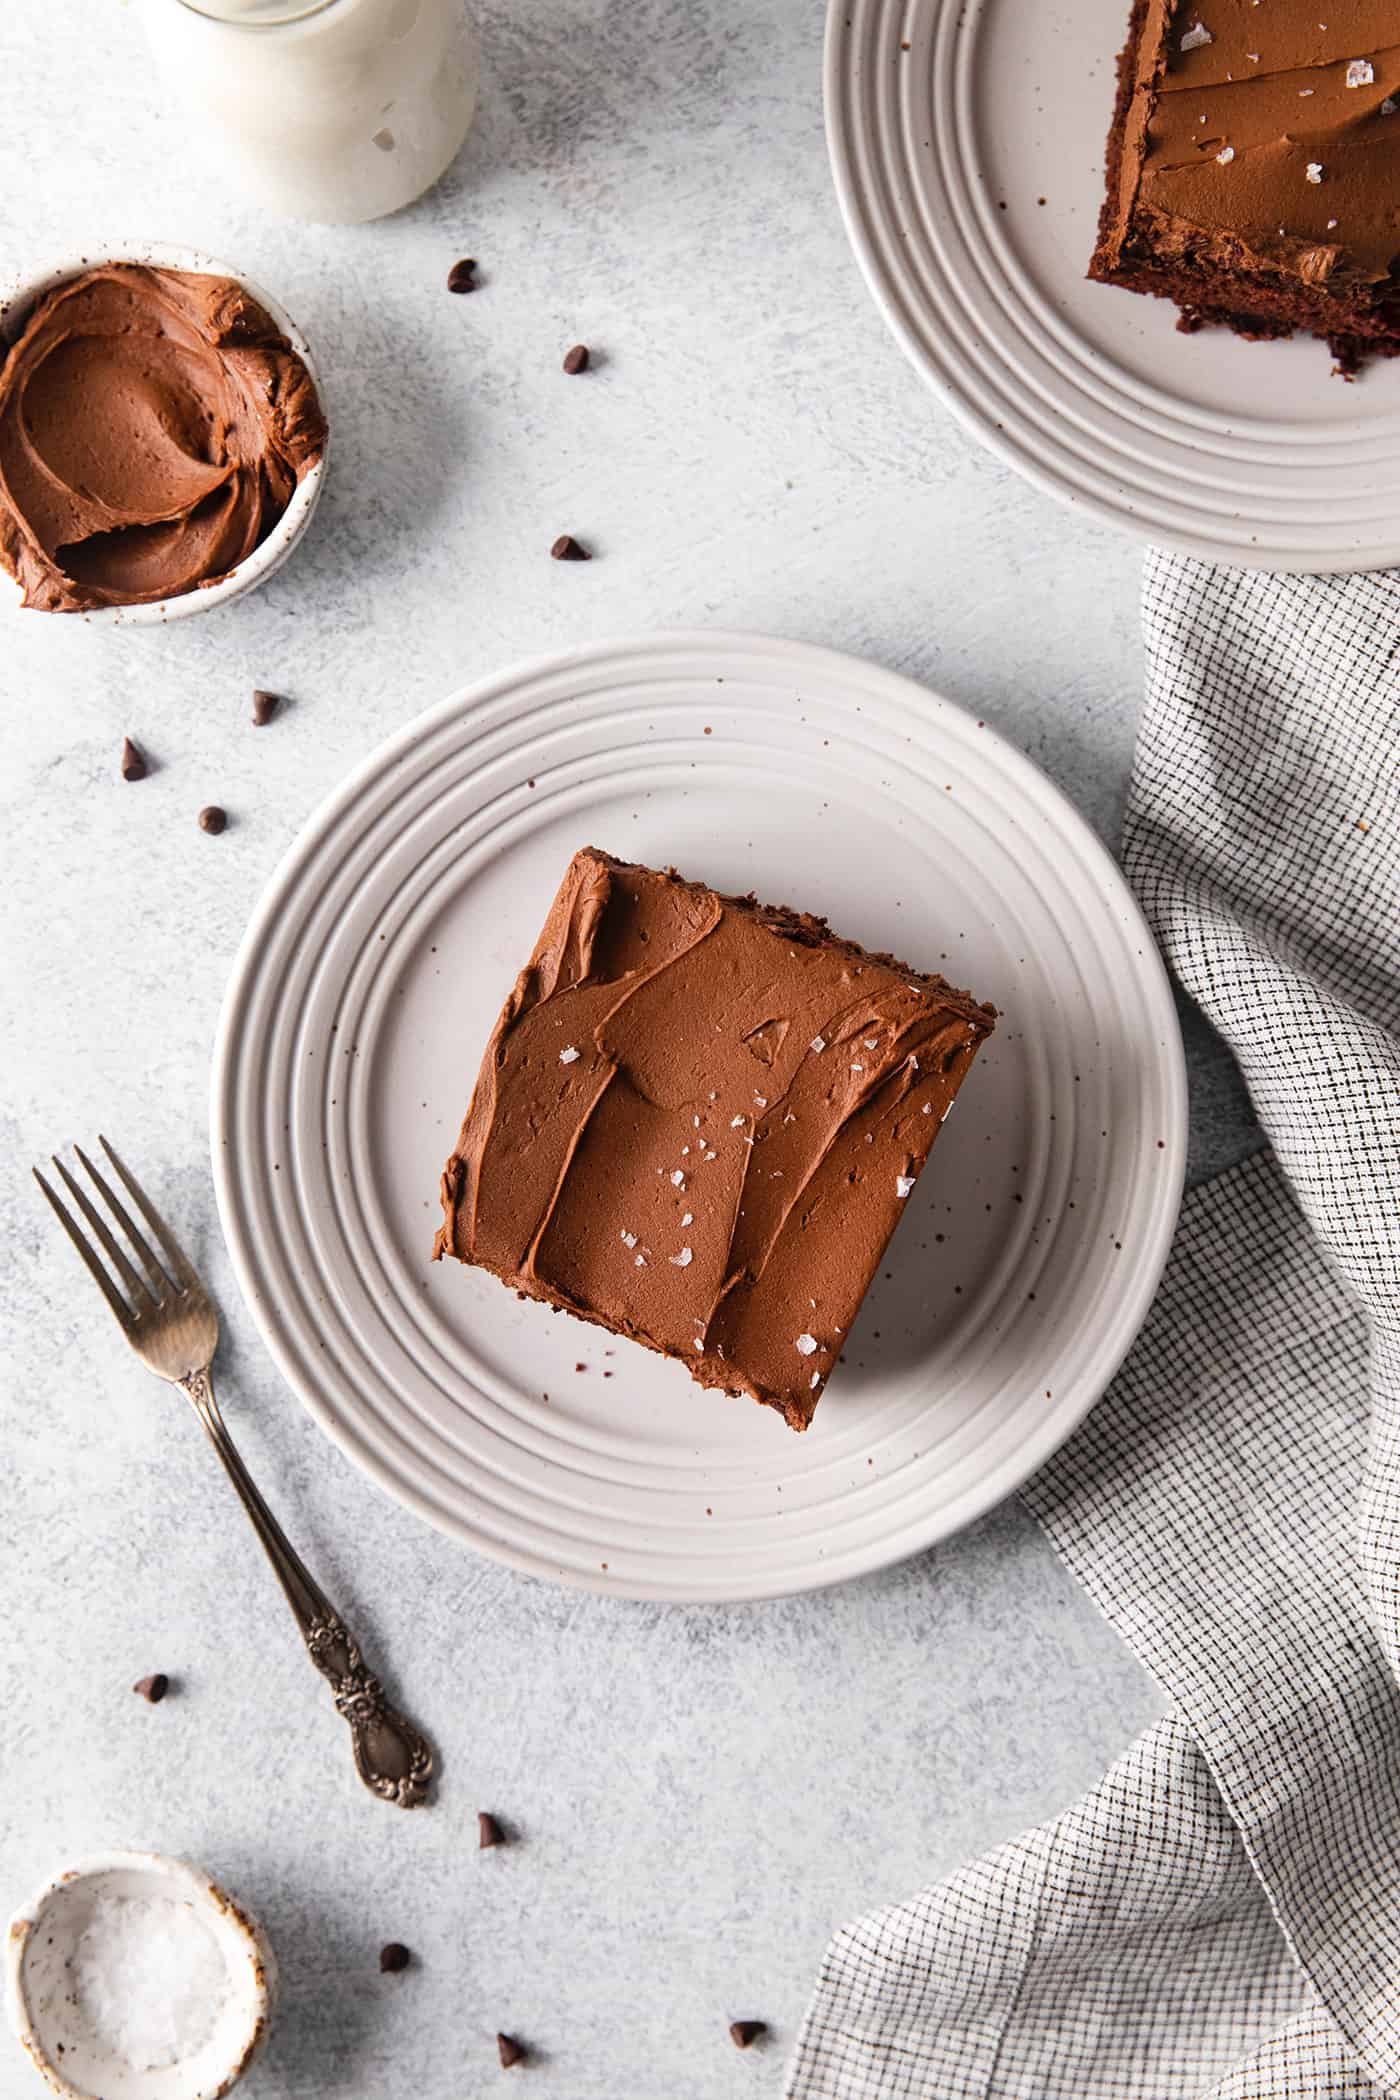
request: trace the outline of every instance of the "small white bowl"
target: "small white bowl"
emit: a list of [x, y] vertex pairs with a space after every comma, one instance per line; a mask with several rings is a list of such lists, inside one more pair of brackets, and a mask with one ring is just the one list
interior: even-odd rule
[[[314, 356], [303, 334], [278, 301], [246, 274], [195, 249], [166, 244], [102, 244], [53, 265], [40, 274], [0, 281], [0, 347], [7, 349], [20, 335], [36, 302], [58, 286], [96, 265], [119, 262], [226, 277], [240, 284], [264, 307], [305, 365], [325, 411], [325, 396]], [[310, 523], [320, 497], [327, 462], [328, 440], [319, 459], [302, 477], [275, 528], [246, 559], [218, 581], [163, 600], [48, 616], [108, 625], [156, 624], [189, 617], [226, 603], [258, 585], [282, 565]], [[12, 576], [0, 569], [0, 581], [11, 609], [20, 609], [22, 592]]]
[[[276, 1988], [276, 1961], [257, 1923], [205, 1873], [180, 1861], [147, 1853], [113, 1852], [92, 1856], [56, 1876], [10, 1923], [6, 1948], [8, 2012], [18, 2038], [50, 2087], [69, 2100], [219, 2100], [245, 2071], [265, 2038]], [[154, 2068], [136, 2067], [97, 2031], [79, 2003], [72, 1963], [75, 1952], [99, 1899], [144, 1898], [186, 1905], [202, 1922], [226, 1966], [225, 1990], [209, 2035], [192, 2055]]]

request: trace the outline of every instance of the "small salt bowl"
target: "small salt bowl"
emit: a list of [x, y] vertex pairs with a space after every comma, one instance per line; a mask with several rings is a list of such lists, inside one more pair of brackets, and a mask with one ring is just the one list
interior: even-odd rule
[[8, 2009], [17, 2036], [50, 2086], [67, 2100], [219, 2100], [246, 2070], [266, 2034], [276, 1982], [276, 1961], [257, 1923], [202, 1871], [180, 1861], [145, 1853], [113, 1852], [90, 1857], [55, 1877], [10, 1923], [7, 1944]]

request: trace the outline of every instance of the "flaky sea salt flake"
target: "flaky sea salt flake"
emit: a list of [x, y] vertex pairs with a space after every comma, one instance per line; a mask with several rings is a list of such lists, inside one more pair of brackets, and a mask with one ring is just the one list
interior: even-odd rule
[[683, 1268], [687, 1267], [691, 1264], [693, 1257], [692, 1249], [688, 1246], [684, 1246], [679, 1253], [669, 1258], [671, 1264]]
[[1397, 106], [1396, 98], [1385, 97], [1379, 105], [1379, 113], [1388, 116], [1395, 113]]
[[826, 1048], [826, 1041], [821, 1035], [817, 1035], [810, 1041], [809, 1048], [815, 1054], [821, 1054]]
[[[114, 1896], [99, 1892], [67, 1963], [65, 1980], [74, 2010], [135, 2073], [159, 2073], [193, 2058], [207, 2041], [221, 2012], [228, 1981], [222, 1951], [188, 1905], [164, 1898]], [[168, 2086], [168, 2079], [138, 2078], [143, 2091]]]
[[811, 1389], [815, 1389], [820, 1385], [821, 1379], [821, 1375], [819, 1371], [815, 1371], [811, 1374], [810, 1383]]
[[1348, 62], [1345, 77], [1346, 88], [1357, 88], [1373, 84], [1374, 80], [1374, 67], [1368, 59], [1360, 58]]
[[815, 1353], [819, 1345], [815, 1337], [809, 1333], [802, 1333], [796, 1338], [795, 1346], [799, 1354], [808, 1357]]
[[1210, 45], [1213, 41], [1212, 33], [1198, 20], [1182, 36], [1179, 43], [1179, 50], [1184, 52]]
[[1235, 157], [1235, 149], [1227, 145], [1215, 156], [1217, 163], [1223, 166], [1232, 162]]
[[567, 1065], [579, 1060], [581, 1053], [577, 1047], [571, 1045], [562, 1050], [559, 1054], [559, 1063]]
[[1324, 169], [1323, 164], [1316, 162], [1310, 162], [1305, 170], [1307, 180], [1310, 184], [1319, 185], [1323, 181]]
[[637, 1241], [637, 1235], [628, 1231], [624, 1230], [620, 1234], [621, 1242], [630, 1249], [635, 1248]]
[[669, 1178], [674, 1186], [681, 1189], [685, 1184], [685, 1176], [684, 1171], [678, 1168], [672, 1172]]
[[741, 1115], [737, 1115], [731, 1119], [730, 1129], [735, 1129], [742, 1128], [746, 1119]]
[[902, 1200], [908, 1197], [915, 1185], [915, 1177], [908, 1175], [897, 1175], [896, 1180], [896, 1189], [897, 1197]]
[[694, 1222], [692, 1213], [688, 1211], [683, 1215], [681, 1221], [682, 1227], [688, 1227]]

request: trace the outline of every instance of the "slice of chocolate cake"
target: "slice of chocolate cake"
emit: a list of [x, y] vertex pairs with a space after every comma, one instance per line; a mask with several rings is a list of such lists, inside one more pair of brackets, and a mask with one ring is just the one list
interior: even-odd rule
[[1393, 0], [1137, 0], [1119, 67], [1118, 96], [1107, 152], [1107, 192], [1089, 277], [1175, 301], [1185, 331], [1216, 322], [1254, 339], [1302, 331], [1324, 338], [1347, 375], [1370, 358], [1400, 354], [1400, 6]]
[[938, 1132], [995, 1014], [946, 982], [832, 936], [824, 920], [738, 898], [586, 848], [574, 856], [533, 953], [496, 1024], [441, 1191], [444, 1219], [434, 1251], [488, 1269], [508, 1285], [682, 1361], [702, 1385], [748, 1394], [805, 1430]]

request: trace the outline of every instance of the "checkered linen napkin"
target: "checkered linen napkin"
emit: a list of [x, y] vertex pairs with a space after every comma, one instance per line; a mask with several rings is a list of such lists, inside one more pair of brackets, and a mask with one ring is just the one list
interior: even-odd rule
[[1025, 1492], [1053, 1544], [1171, 1699], [1172, 1708], [1078, 1805], [914, 1898], [853, 1923], [832, 1942], [790, 2073], [789, 2100], [1119, 2100], [1329, 2100], [1400, 2092], [1400, 573], [1330, 579], [1268, 577], [1152, 554], [1144, 583], [1149, 688], [1124, 838], [1127, 870], [1172, 968], [1234, 1047], [1273, 1148], [1189, 1194], [1163, 1286], [1134, 1354], [1088, 1422]]

